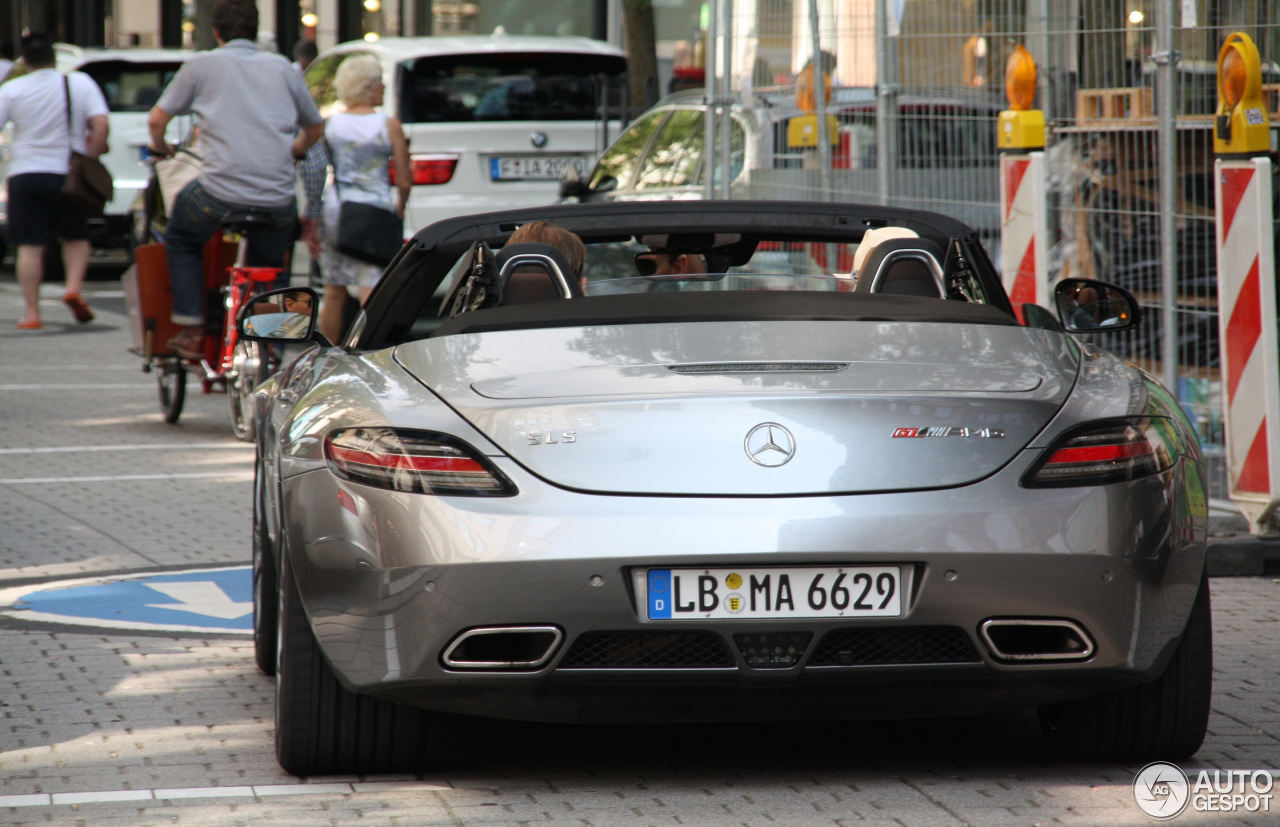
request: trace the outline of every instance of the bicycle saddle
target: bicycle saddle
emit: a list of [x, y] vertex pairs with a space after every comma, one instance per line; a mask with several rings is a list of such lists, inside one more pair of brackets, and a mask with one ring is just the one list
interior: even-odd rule
[[229, 232], [242, 235], [252, 235], [255, 230], [269, 228], [275, 228], [279, 226], [269, 218], [266, 214], [252, 211], [242, 211], [229, 213], [221, 222], [221, 228]]

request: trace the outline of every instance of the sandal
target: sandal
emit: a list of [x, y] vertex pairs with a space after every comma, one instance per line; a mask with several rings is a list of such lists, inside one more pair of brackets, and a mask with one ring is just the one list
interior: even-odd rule
[[87, 304], [79, 294], [75, 293], [66, 293], [61, 300], [68, 306], [77, 322], [83, 324], [93, 320], [94, 314]]
[[20, 321], [15, 324], [18, 330], [37, 330], [42, 329], [43, 326], [41, 321], [37, 320], [35, 321]]
[[166, 347], [171, 351], [184, 358], [198, 360], [204, 358], [203, 345], [204, 334], [200, 328], [188, 328], [181, 331], [166, 342]]

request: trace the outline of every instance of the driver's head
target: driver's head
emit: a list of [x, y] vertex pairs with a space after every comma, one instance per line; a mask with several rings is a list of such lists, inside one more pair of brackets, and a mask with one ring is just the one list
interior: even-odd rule
[[683, 252], [666, 248], [653, 248], [636, 256], [635, 261], [637, 270], [641, 276], [656, 275], [670, 275], [699, 274], [707, 272], [706, 260], [703, 254], [691, 251]]
[[691, 275], [722, 271], [728, 267], [728, 257], [717, 253], [717, 244], [724, 245], [738, 239], [737, 235], [706, 233], [662, 233], [642, 236], [638, 240], [649, 248], [635, 257], [636, 268], [640, 275]]
[[283, 304], [283, 309], [287, 312], [310, 315], [312, 307], [310, 294], [303, 291], [296, 291], [296, 292], [285, 294]]

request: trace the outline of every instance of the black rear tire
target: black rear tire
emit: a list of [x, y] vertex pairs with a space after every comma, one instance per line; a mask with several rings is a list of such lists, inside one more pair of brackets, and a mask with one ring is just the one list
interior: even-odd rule
[[174, 425], [179, 419], [185, 402], [186, 384], [186, 371], [176, 359], [167, 359], [162, 362], [158, 376], [158, 391], [160, 407], [165, 421]]
[[278, 582], [274, 557], [266, 522], [266, 503], [262, 486], [266, 485], [261, 470], [261, 461], [255, 461], [252, 528], [253, 624], [253, 638], [256, 664], [262, 673], [272, 677], [276, 674], [278, 606]]
[[288, 772], [298, 776], [411, 771], [418, 768], [428, 756], [431, 713], [348, 691], [341, 686], [318, 646], [304, 610], [285, 548], [281, 556], [278, 657], [276, 671], [275, 741], [278, 763]]
[[1161, 677], [1152, 682], [1085, 699], [1041, 707], [1040, 718], [1044, 738], [1058, 753], [1071, 758], [1102, 761], [1184, 760], [1194, 754], [1201, 745], [1207, 729], [1212, 683], [1212, 623], [1208, 580], [1204, 576], [1177, 649]]

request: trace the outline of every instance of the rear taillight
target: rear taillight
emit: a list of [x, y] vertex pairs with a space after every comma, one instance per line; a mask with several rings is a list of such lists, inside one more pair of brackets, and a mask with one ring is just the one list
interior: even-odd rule
[[517, 493], [514, 485], [484, 457], [462, 441], [437, 432], [387, 428], [350, 428], [333, 431], [325, 438], [324, 451], [329, 468], [340, 478], [376, 487], [413, 493], [462, 496], [511, 496]]
[[1161, 472], [1172, 466], [1177, 450], [1178, 439], [1172, 421], [1159, 417], [1098, 421], [1073, 429], [1061, 437], [1022, 479], [1023, 487], [1040, 487], [1098, 485], [1134, 480]]
[[[454, 154], [432, 154], [428, 155], [414, 155], [409, 159], [413, 185], [438, 185], [448, 183], [453, 176], [458, 160], [458, 156]], [[397, 183], [397, 172], [393, 161], [390, 166], [390, 179], [393, 186]]]

